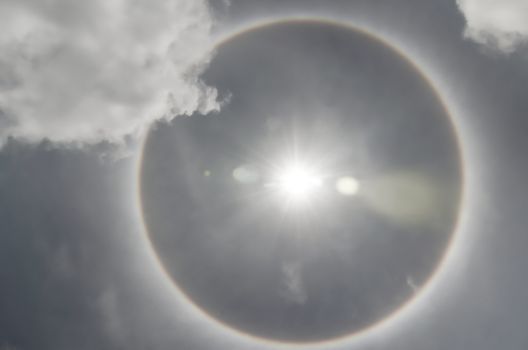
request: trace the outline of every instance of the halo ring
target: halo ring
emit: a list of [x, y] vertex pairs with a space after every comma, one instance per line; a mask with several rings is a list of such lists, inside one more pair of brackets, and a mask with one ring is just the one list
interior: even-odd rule
[[159, 270], [171, 284], [178, 297], [182, 299], [190, 309], [200, 315], [212, 325], [218, 326], [224, 332], [246, 340], [266, 345], [287, 347], [292, 348], [325, 347], [349, 341], [357, 338], [394, 321], [412, 304], [420, 298], [444, 268], [447, 258], [453, 250], [454, 243], [460, 230], [462, 213], [466, 210], [467, 175], [464, 149], [457, 122], [437, 86], [417, 63], [397, 46], [390, 42], [383, 36], [344, 20], [316, 16], [296, 17], [275, 18], [252, 22], [218, 37], [212, 48], [216, 49], [227, 43], [232, 41], [245, 34], [277, 25], [294, 23], [309, 24], [325, 24], [365, 35], [375, 42], [388, 49], [413, 68], [415, 73], [424, 81], [433, 93], [448, 120], [458, 150], [459, 170], [461, 184], [456, 216], [450, 238], [442, 256], [424, 284], [414, 295], [385, 317], [374, 323], [364, 328], [345, 335], [319, 341], [303, 342], [288, 342], [256, 336], [242, 331], [212, 316], [192, 300], [179, 286], [172, 276], [168, 273], [160, 259], [153, 244], [145, 220], [141, 192], [141, 169], [143, 162], [145, 145], [148, 138], [149, 130], [143, 138], [136, 166], [136, 197], [138, 212], [145, 242]]

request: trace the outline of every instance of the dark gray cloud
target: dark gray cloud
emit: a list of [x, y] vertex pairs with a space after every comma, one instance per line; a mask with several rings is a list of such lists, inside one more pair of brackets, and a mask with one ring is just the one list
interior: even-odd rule
[[109, 208], [104, 192], [114, 188], [108, 176], [110, 172], [93, 157], [88, 157], [77, 153], [69, 154], [51, 149], [46, 144], [36, 148], [9, 142], [3, 151], [1, 157], [2, 224], [1, 264], [2, 296], [0, 302], [2, 313], [0, 320], [0, 338], [21, 349], [31, 349], [66, 348], [75, 344], [90, 343], [103, 348], [111, 348], [97, 335], [103, 331], [99, 322], [97, 306], [101, 285], [112, 273], [112, 267], [107, 268], [104, 257], [108, 255], [100, 241], [106, 230], [105, 211], [115, 212], [115, 207]]
[[16, 349], [127, 349], [131, 347], [169, 349], [174, 344], [193, 346], [193, 340], [181, 339], [182, 333], [189, 333], [190, 321], [182, 318], [181, 311], [164, 297], [160, 297], [162, 286], [159, 275], [151, 276], [152, 265], [141, 239], [141, 232], [131, 210], [133, 194], [129, 186], [134, 167], [130, 160], [112, 161], [102, 160], [100, 156], [109, 146], [102, 145], [89, 151], [61, 150], [48, 142], [36, 146], [9, 141], [0, 154], [0, 279], [1, 283], [0, 304], [0, 342]]

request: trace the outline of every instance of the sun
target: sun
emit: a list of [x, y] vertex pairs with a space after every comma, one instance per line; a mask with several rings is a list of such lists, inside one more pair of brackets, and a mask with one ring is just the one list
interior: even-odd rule
[[279, 192], [289, 200], [296, 203], [303, 202], [311, 198], [315, 193], [319, 191], [323, 183], [321, 176], [312, 168], [301, 163], [294, 163], [279, 170], [276, 175], [274, 183]]

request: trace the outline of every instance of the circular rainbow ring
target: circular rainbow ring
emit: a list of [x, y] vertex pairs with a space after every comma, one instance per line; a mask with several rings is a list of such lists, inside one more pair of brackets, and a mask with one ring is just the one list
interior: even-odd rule
[[190, 310], [196, 313], [211, 326], [218, 326], [223, 333], [264, 345], [287, 347], [300, 347], [304, 349], [310, 347], [326, 347], [343, 343], [367, 334], [383, 325], [387, 325], [395, 321], [417, 300], [423, 295], [425, 291], [431, 288], [432, 283], [444, 268], [454, 245], [455, 238], [460, 230], [461, 215], [466, 211], [467, 173], [464, 167], [466, 163], [459, 130], [460, 128], [437, 87], [416, 63], [400, 49], [392, 44], [382, 37], [368, 30], [345, 21], [322, 17], [313, 16], [293, 17], [288, 17], [263, 20], [250, 23], [222, 35], [217, 38], [213, 48], [218, 48], [244, 34], [275, 25], [292, 23], [311, 24], [326, 24], [360, 33], [396, 53], [413, 68], [418, 75], [426, 82], [443, 108], [445, 114], [448, 118], [457, 143], [457, 148], [459, 152], [461, 187], [460, 201], [458, 206], [459, 210], [450, 240], [442, 257], [426, 282], [417, 293], [389, 315], [375, 323], [361, 330], [342, 336], [328, 340], [305, 343], [282, 342], [277, 340], [262, 338], [238, 330], [209, 315], [206, 311], [192, 301], [180, 288], [164, 267], [158, 256], [150, 238], [143, 215], [141, 192], [141, 168], [143, 161], [144, 145], [149, 133], [144, 138], [137, 161], [136, 174], [136, 180], [137, 206], [146, 244], [156, 263], [157, 267], [167, 280], [171, 282], [176, 296], [190, 306]]

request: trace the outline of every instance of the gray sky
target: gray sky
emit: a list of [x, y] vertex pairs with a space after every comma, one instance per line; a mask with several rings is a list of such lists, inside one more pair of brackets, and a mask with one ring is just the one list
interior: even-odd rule
[[[295, 340], [326, 338], [362, 328], [408, 299], [429, 276], [446, 245], [461, 184], [453, 135], [436, 100], [416, 74], [388, 49], [376, 49], [346, 31], [324, 27], [279, 28], [245, 36], [209, 54], [213, 35], [263, 18], [301, 14], [345, 19], [379, 33], [416, 61], [439, 88], [455, 118], [465, 158], [467, 195], [454, 247], [443, 268], [419, 299], [395, 318], [363, 336], [331, 346], [340, 349], [524, 349], [528, 344], [525, 269], [528, 244], [526, 206], [528, 79], [528, 54], [523, 43], [528, 31], [524, 1], [491, 2], [419, 0], [383, 1], [285, 0], [173, 1], [173, 7], [156, 0], [116, 9], [95, 1], [93, 6], [70, 5], [60, 1], [48, 7], [32, 1], [0, 1], [1, 13], [12, 18], [0, 38], [0, 229], [0, 349], [277, 349], [234, 334], [191, 307], [160, 269], [147, 246], [136, 200], [136, 169], [143, 133], [150, 124], [161, 119], [146, 145], [142, 184], [146, 222], [164, 265], [191, 298], [218, 319], [256, 335]], [[315, 219], [311, 226], [273, 220], [283, 214], [268, 193], [248, 202], [247, 197], [259, 189], [241, 188], [231, 176], [233, 169], [249, 162], [266, 181], [264, 163], [287, 146], [291, 129], [299, 132], [301, 149], [327, 155], [325, 166], [342, 175], [354, 175], [362, 184], [404, 180], [443, 190], [430, 196], [434, 215], [423, 222], [403, 220], [391, 210], [405, 202], [383, 207], [361, 197], [345, 200], [338, 196], [319, 205], [327, 220]], [[330, 238], [302, 244], [304, 253], [299, 258], [297, 233], [330, 232]], [[270, 232], [280, 239], [279, 249], [266, 238]], [[117, 22], [120, 11], [128, 14], [126, 22]], [[208, 117], [199, 114], [219, 109]], [[265, 127], [277, 131], [266, 136]], [[102, 36], [96, 24], [107, 29]]]

